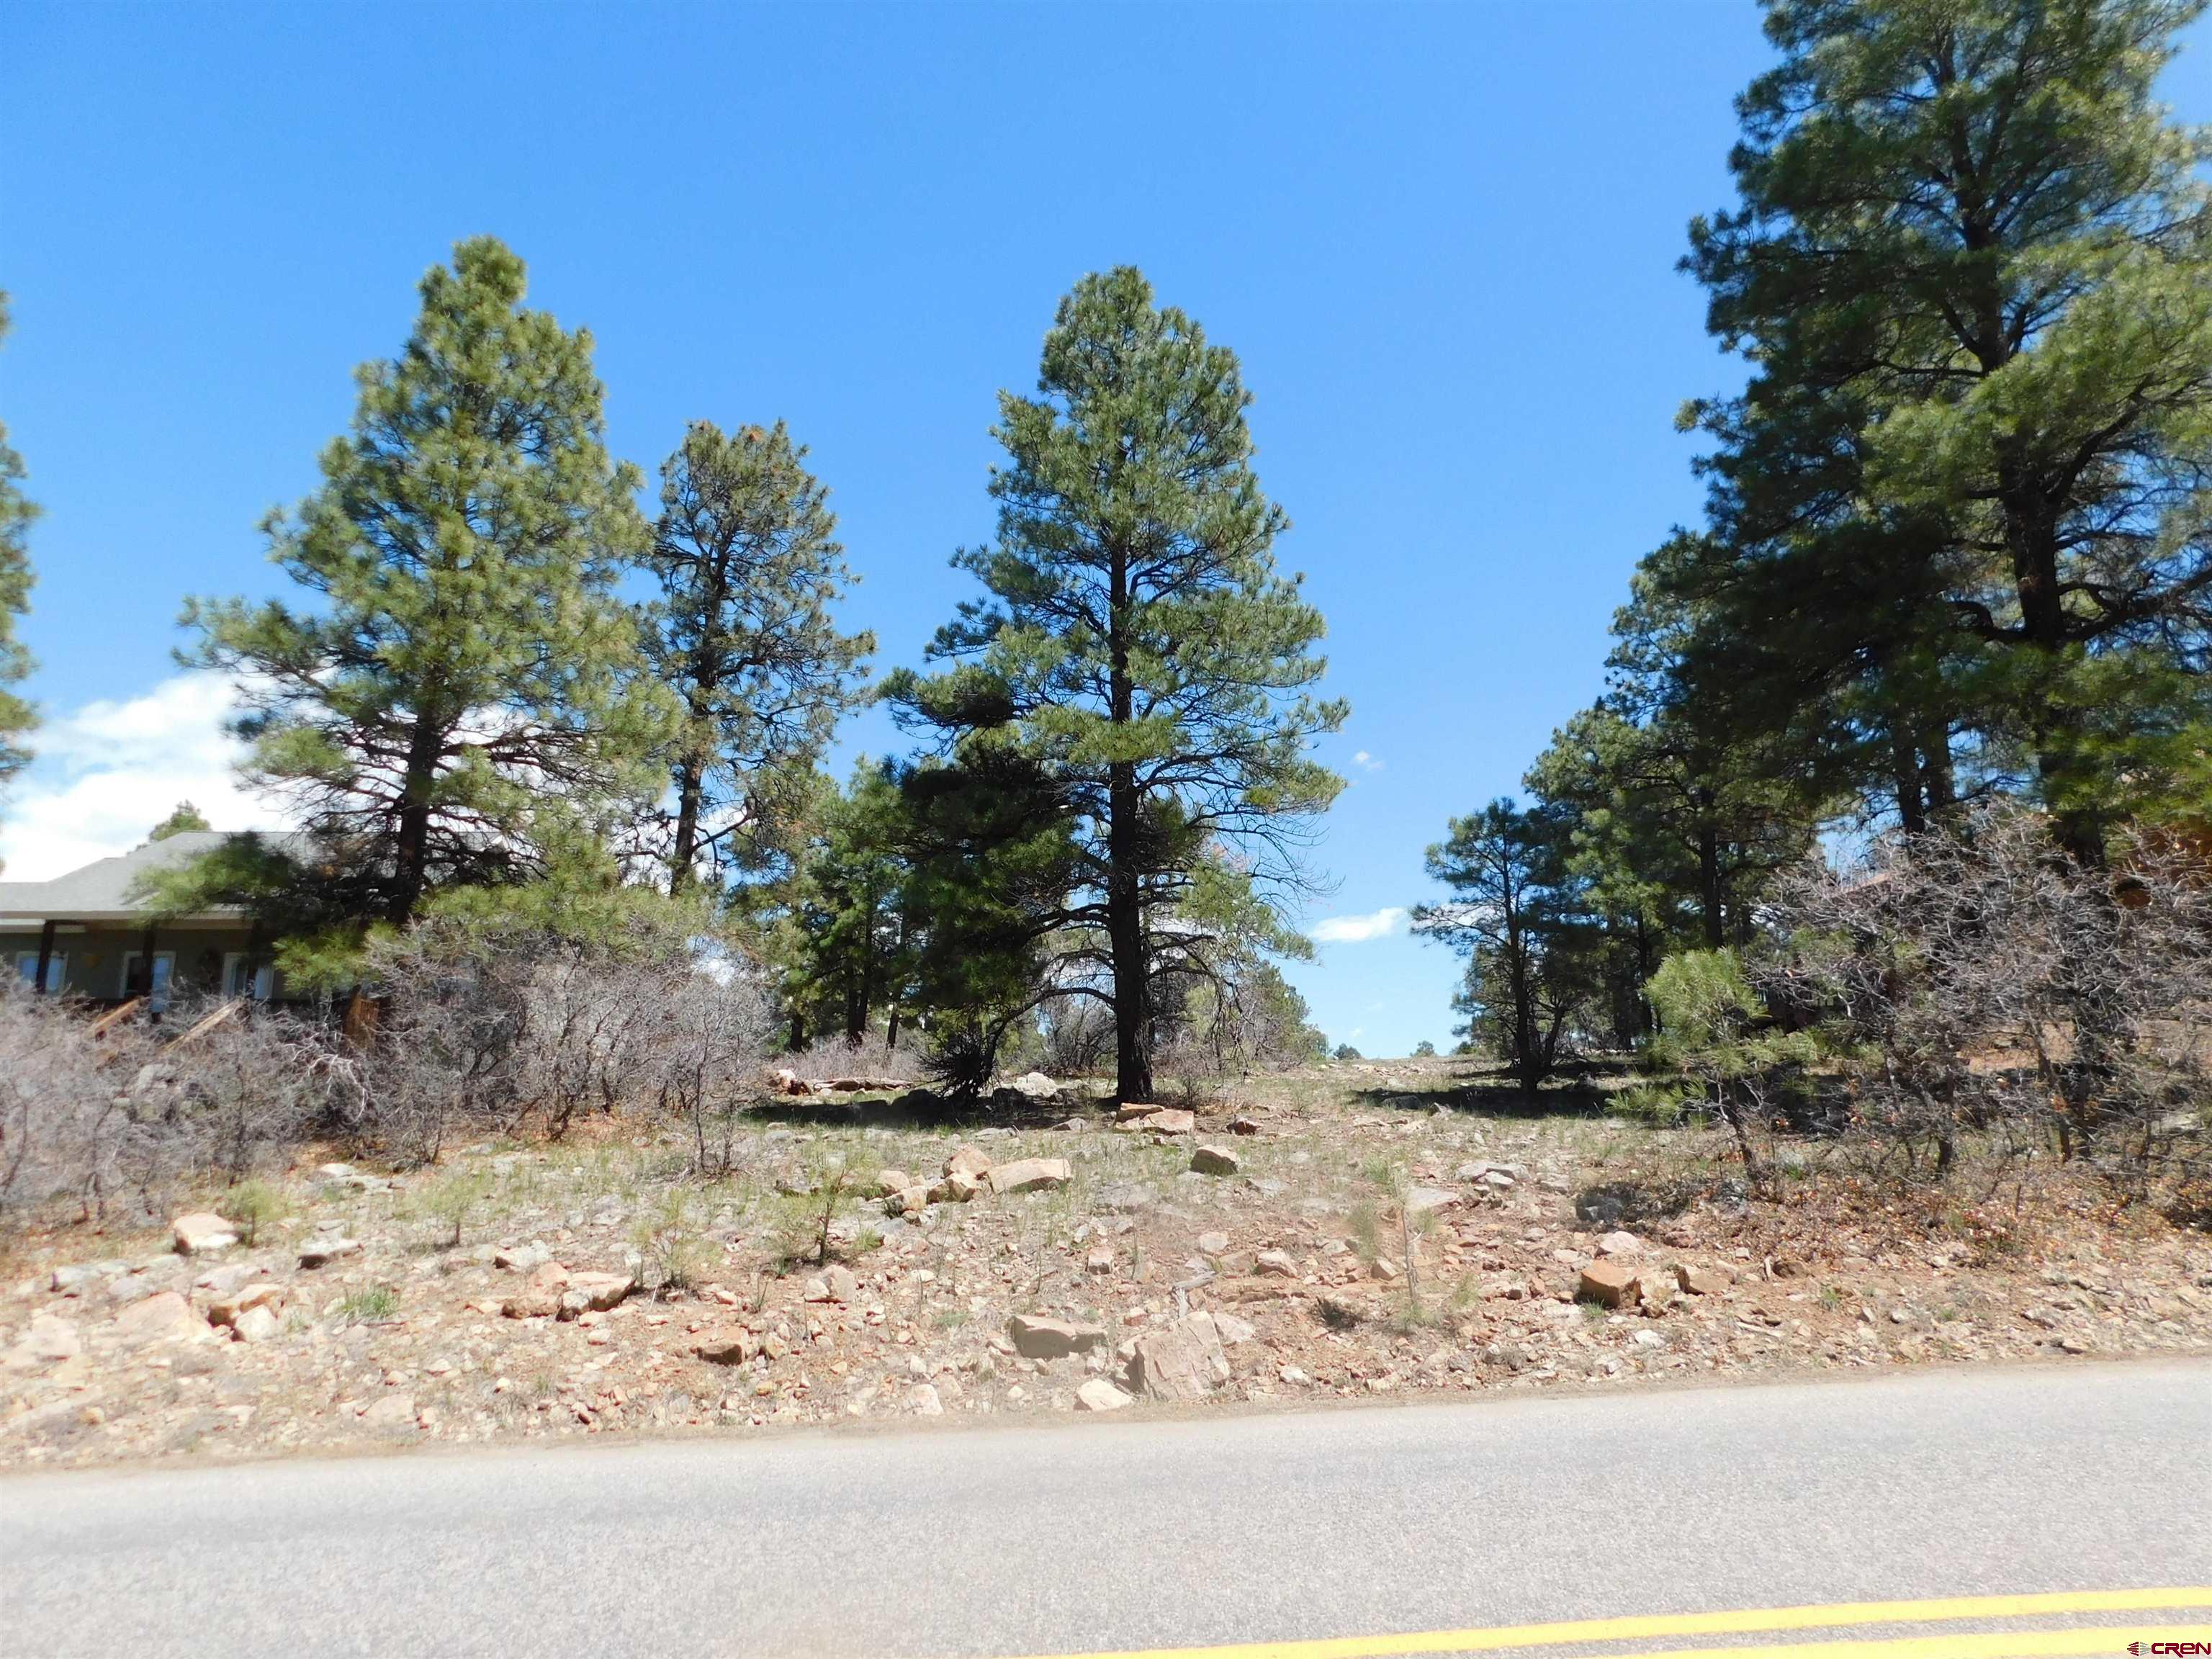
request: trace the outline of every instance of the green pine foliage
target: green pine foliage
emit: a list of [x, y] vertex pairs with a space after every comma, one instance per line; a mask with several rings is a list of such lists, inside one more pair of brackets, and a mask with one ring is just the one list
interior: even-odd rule
[[[22, 741], [37, 724], [34, 708], [11, 689], [27, 678], [34, 664], [27, 650], [15, 635], [17, 619], [27, 613], [33, 579], [28, 556], [28, 529], [40, 511], [24, 494], [21, 486], [27, 471], [19, 453], [8, 444], [5, 424], [0, 424], [0, 787], [27, 764], [31, 755]], [[0, 291], [0, 341], [4, 341], [11, 319], [7, 295]]]
[[2051, 809], [2075, 856], [2094, 861], [2112, 823], [2172, 796], [2209, 729], [2203, 669], [2212, 637], [2212, 554], [2204, 460], [2212, 439], [2212, 136], [2174, 124], [2150, 92], [2200, 0], [1769, 0], [1767, 29], [1783, 59], [1740, 100], [1745, 136], [1730, 159], [1741, 205], [1694, 227], [1688, 266], [1709, 289], [1712, 331], [1754, 366], [1743, 396], [1692, 406], [1691, 417], [1715, 437], [1717, 542], [1694, 574], [1729, 614], [1711, 658], [1725, 663], [1745, 639], [1810, 616], [1814, 663], [1855, 683], [1856, 723], [1888, 757], [1906, 821], [1947, 805], [1950, 736], [1963, 731], [1995, 770], [2023, 775]]
[[400, 356], [362, 368], [353, 429], [322, 453], [323, 485], [290, 514], [273, 514], [264, 524], [272, 560], [306, 592], [309, 604], [193, 600], [183, 617], [202, 637], [188, 659], [238, 677], [252, 781], [288, 800], [348, 870], [355, 915], [404, 924], [441, 890], [598, 869], [599, 835], [654, 792], [672, 709], [667, 691], [639, 672], [639, 623], [614, 586], [647, 552], [650, 538], [633, 499], [639, 477], [607, 453], [590, 336], [524, 307], [523, 262], [495, 240], [461, 242], [452, 264], [424, 276], [419, 319]]
[[1346, 705], [1314, 700], [1323, 621], [1275, 565], [1272, 546], [1287, 522], [1254, 474], [1246, 392], [1234, 356], [1176, 308], [1158, 307], [1141, 273], [1123, 268], [1085, 278], [1062, 301], [1044, 348], [1036, 396], [1002, 393], [997, 435], [1008, 456], [990, 485], [1000, 508], [996, 541], [956, 559], [986, 590], [940, 632], [931, 653], [938, 674], [894, 674], [884, 688], [907, 723], [937, 734], [952, 763], [950, 773], [1016, 765], [1031, 769], [1051, 811], [1034, 829], [1039, 850], [1064, 830], [1076, 863], [1069, 890], [1026, 924], [1061, 937], [1063, 971], [1092, 974], [1115, 1011], [1117, 1088], [1124, 1099], [1150, 1097], [1155, 994], [1162, 976], [1205, 970], [1194, 947], [1208, 935], [1187, 907], [1231, 882], [1271, 900], [1297, 889], [1306, 832], [1343, 786], [1309, 754], [1313, 739], [1341, 726]]
[[838, 632], [831, 611], [852, 584], [824, 489], [805, 467], [805, 448], [793, 444], [783, 422], [728, 434], [697, 421], [662, 469], [661, 507], [647, 561], [661, 587], [650, 614], [648, 653], [653, 672], [680, 699], [684, 712], [668, 752], [672, 793], [664, 854], [673, 885], [688, 885], [702, 868], [752, 872], [786, 865], [815, 787], [814, 771], [841, 714], [854, 704], [873, 637]]

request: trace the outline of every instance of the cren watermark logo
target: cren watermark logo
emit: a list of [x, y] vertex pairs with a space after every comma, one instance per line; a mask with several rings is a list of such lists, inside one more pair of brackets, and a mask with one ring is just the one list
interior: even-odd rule
[[2128, 1652], [2135, 1656], [2212, 1656], [2212, 1641], [2198, 1640], [2156, 1640], [2147, 1642], [2138, 1640], [2129, 1643]]

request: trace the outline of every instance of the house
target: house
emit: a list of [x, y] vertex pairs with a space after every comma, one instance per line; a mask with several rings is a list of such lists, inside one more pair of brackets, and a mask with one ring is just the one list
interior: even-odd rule
[[228, 836], [221, 831], [184, 831], [43, 882], [0, 882], [0, 959], [19, 979], [52, 994], [67, 994], [96, 1004], [112, 1005], [144, 996], [157, 1013], [179, 994], [247, 996], [266, 1000], [283, 995], [283, 978], [270, 959], [272, 941], [241, 908], [222, 906], [198, 915], [155, 917], [142, 894], [146, 878], [221, 845]]

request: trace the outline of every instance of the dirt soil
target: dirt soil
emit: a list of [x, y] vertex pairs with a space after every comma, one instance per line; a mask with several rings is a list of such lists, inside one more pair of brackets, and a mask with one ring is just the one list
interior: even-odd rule
[[[2114, 1202], [2086, 1177], [1965, 1170], [1936, 1190], [1890, 1184], [1818, 1143], [1784, 1147], [1779, 1200], [1748, 1196], [1718, 1134], [1613, 1120], [1589, 1091], [1522, 1098], [1459, 1060], [1338, 1063], [1238, 1083], [1181, 1126], [1116, 1122], [1113, 1107], [1072, 1086], [1001, 1122], [920, 1122], [878, 1096], [769, 1105], [742, 1121], [727, 1176], [698, 1180], [688, 1139], [640, 1120], [599, 1119], [568, 1141], [467, 1147], [438, 1170], [394, 1174], [322, 1148], [279, 1181], [285, 1213], [255, 1239], [180, 1253], [171, 1231], [57, 1220], [8, 1241], [0, 1279], [0, 1468], [260, 1456], [416, 1443], [487, 1443], [629, 1432], [752, 1432], [787, 1424], [1098, 1411], [1147, 1412], [1730, 1377], [1824, 1368], [2212, 1351], [2212, 1238]], [[842, 1164], [892, 1171], [888, 1197], [830, 1199], [823, 1173]], [[946, 1173], [1051, 1159], [1019, 1193]], [[829, 1216], [829, 1258], [793, 1261]], [[177, 1207], [222, 1214], [228, 1194], [216, 1188]]]

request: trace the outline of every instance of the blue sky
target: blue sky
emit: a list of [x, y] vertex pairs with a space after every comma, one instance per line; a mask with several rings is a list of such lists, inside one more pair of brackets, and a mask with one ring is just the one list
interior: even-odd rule
[[[0, 286], [13, 292], [16, 330], [0, 357], [0, 410], [47, 514], [33, 531], [35, 695], [53, 722], [0, 831], [11, 875], [32, 878], [131, 844], [183, 793], [230, 824], [265, 811], [225, 785], [220, 689], [176, 678], [174, 615], [185, 594], [276, 592], [255, 523], [312, 486], [315, 453], [350, 415], [352, 367], [402, 343], [421, 273], [465, 234], [499, 234], [529, 261], [532, 303], [595, 332], [614, 447], [652, 472], [690, 420], [788, 421], [830, 489], [860, 586], [848, 615], [880, 638], [880, 666], [910, 661], [968, 587], [946, 557], [987, 536], [994, 391], [1030, 386], [1055, 299], [1084, 271], [1132, 262], [1243, 360], [1263, 481], [1294, 522], [1279, 552], [1329, 619], [1330, 689], [1354, 708], [1328, 757], [1351, 779], [1317, 855], [1338, 885], [1305, 919], [1329, 942], [1293, 973], [1331, 1036], [1382, 1054], [1449, 1037], [1453, 959], [1404, 933], [1402, 909], [1430, 896], [1420, 857], [1451, 816], [1510, 790], [1553, 727], [1597, 691], [1607, 624], [1635, 558], [1698, 507], [1676, 406], [1735, 378], [1703, 333], [1700, 295], [1674, 269], [1690, 216], [1725, 204], [1732, 96], [1768, 57], [1749, 3], [1291, 6], [88, 6], [14, 3], [0, 59]], [[2204, 24], [2166, 91], [2190, 119], [2212, 118]], [[848, 750], [898, 741], [874, 714], [848, 729]]]

